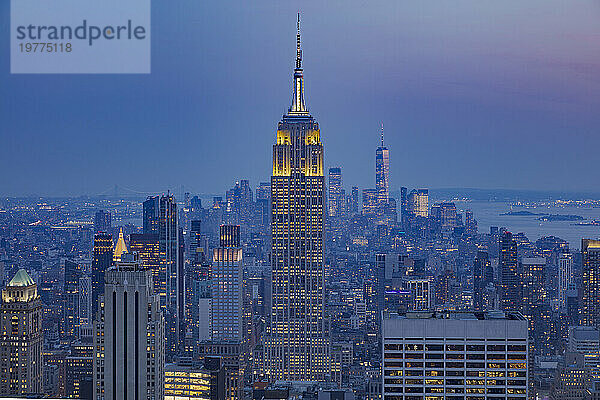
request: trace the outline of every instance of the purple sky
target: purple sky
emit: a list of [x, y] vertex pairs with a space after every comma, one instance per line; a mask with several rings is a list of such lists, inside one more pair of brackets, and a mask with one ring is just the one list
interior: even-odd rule
[[[152, 75], [9, 75], [8, 40], [0, 42], [0, 158], [0, 195], [103, 194], [116, 184], [144, 192], [184, 188], [194, 193], [221, 193], [238, 179], [250, 179], [253, 186], [269, 178], [276, 124], [289, 105], [294, 58], [296, 12], [301, 9], [307, 106], [320, 123], [327, 167], [341, 165], [345, 186], [374, 187], [374, 158], [381, 120], [385, 122], [387, 143], [391, 154], [391, 185], [394, 190], [400, 187], [463, 187], [598, 191], [600, 136], [600, 6], [597, 2], [531, 1], [424, 1], [176, 2], [154, 0], [152, 19]], [[9, 35], [8, 1], [0, 3], [2, 34]]]

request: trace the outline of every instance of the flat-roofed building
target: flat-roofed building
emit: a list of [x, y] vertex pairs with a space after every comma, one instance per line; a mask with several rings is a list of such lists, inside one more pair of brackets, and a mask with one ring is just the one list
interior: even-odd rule
[[516, 400], [526, 399], [528, 394], [528, 322], [520, 313], [488, 312], [443, 312], [384, 314], [383, 325], [383, 400], [419, 400], [466, 399], [479, 400], [497, 398]]

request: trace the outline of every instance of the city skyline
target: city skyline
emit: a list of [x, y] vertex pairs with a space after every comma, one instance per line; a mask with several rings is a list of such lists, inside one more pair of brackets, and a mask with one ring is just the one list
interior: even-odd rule
[[[567, 14], [553, 3], [530, 2], [525, 5], [511, 2], [477, 7], [467, 1], [454, 6], [380, 3], [369, 7], [341, 9], [332, 5], [303, 4], [310, 55], [305, 61], [310, 70], [310, 103], [329, 134], [324, 144], [332, 149], [325, 160], [325, 167], [342, 166], [347, 184], [373, 188], [373, 178], [366, 167], [372, 165], [371, 149], [377, 147], [380, 120], [386, 123], [386, 142], [391, 152], [391, 187], [466, 187], [549, 190], [561, 182], [561, 190], [594, 191], [593, 183], [582, 177], [592, 168], [598, 136], [593, 134], [598, 122], [594, 111], [600, 103], [592, 73], [596, 62], [592, 45], [598, 29], [592, 24], [599, 11], [595, 5], [570, 7]], [[0, 116], [5, 144], [0, 152], [0, 168], [6, 171], [2, 196], [105, 193], [116, 184], [143, 192], [155, 192], [184, 185], [192, 191], [209, 193], [220, 192], [225, 183], [238, 179], [241, 171], [253, 182], [268, 180], [267, 151], [274, 120], [284, 111], [280, 105], [290, 101], [284, 71], [290, 67], [290, 25], [298, 8], [290, 4], [269, 7], [263, 3], [249, 10], [240, 4], [232, 14], [221, 5], [154, 5], [153, 71], [149, 76], [101, 76], [9, 75], [3, 64], [0, 81], [11, 96], [3, 99]], [[179, 30], [168, 29], [164, 15], [180, 20]], [[165, 167], [154, 164], [159, 151], [171, 160]], [[8, 26], [8, 4], [1, 4], [3, 26]], [[506, 174], [505, 164], [518, 165], [520, 174]], [[233, 30], [232, 26], [248, 26], [243, 30]]]
[[[9, 136], [1, 148], [2, 190], [52, 190], [63, 197], [0, 197], [0, 395], [93, 400], [298, 400], [600, 400], [600, 193], [593, 195], [599, 137], [588, 136], [598, 117], [581, 109], [597, 101], [576, 56], [591, 43], [564, 34], [590, 32], [590, 7], [548, 9], [558, 1], [490, 4], [466, 0], [450, 3], [382, 3], [342, 8], [310, 1], [293, 15], [295, 43], [287, 38], [291, 4], [266, 5], [154, 4], [152, 75], [10, 76], [9, 93], [0, 104], [0, 121], [29, 133]], [[530, 70], [533, 59], [559, 54], [569, 57], [571, 72], [556, 82], [558, 64]], [[32, 81], [62, 89], [50, 107], [45, 93], [29, 99], [23, 92]], [[524, 185], [522, 189], [430, 189], [442, 184]], [[52, 49], [52, 43], [35, 43], [35, 50], [20, 51], [25, 58], [64, 56], [71, 62], [76, 54], [54, 50], [35, 55], [38, 45]], [[89, 23], [89, 51], [95, 35], [107, 37], [125, 26], [99, 28]], [[103, 191], [75, 197], [70, 190], [101, 187], [111, 182]], [[283, 60], [281, 47], [296, 49], [291, 67]], [[566, 10], [581, 22], [560, 25]], [[372, 142], [370, 124], [374, 118], [380, 124]], [[276, 100], [284, 113], [270, 116]], [[11, 0], [11, 12], [27, 2]], [[278, 78], [286, 71], [287, 85]]]

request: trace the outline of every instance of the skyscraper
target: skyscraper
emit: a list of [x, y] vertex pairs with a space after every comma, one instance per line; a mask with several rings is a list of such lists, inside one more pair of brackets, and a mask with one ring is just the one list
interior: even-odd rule
[[582, 239], [582, 244], [581, 248], [582, 254], [582, 282], [583, 286], [582, 301], [582, 324], [585, 325], [600, 328], [600, 240]]
[[211, 323], [212, 329], [211, 342], [208, 346], [204, 345], [204, 352], [214, 356], [219, 356], [223, 358], [226, 376], [227, 399], [235, 400], [241, 396], [242, 377], [240, 376], [241, 366], [243, 330], [242, 326], [243, 286], [242, 250], [240, 246], [240, 225], [221, 225], [220, 230], [220, 246], [214, 250], [211, 267], [212, 305], [212, 314]]
[[99, 210], [95, 213], [94, 220], [94, 233], [103, 232], [109, 232], [111, 228], [111, 213], [103, 210]]
[[112, 236], [107, 233], [96, 233], [94, 236], [94, 241], [92, 267], [92, 312], [95, 313], [98, 302], [98, 298], [104, 291], [104, 272], [109, 269], [113, 261], [113, 247]]
[[177, 212], [177, 205], [174, 196], [169, 193], [166, 195], [150, 197], [143, 203], [143, 218], [144, 234], [158, 234], [159, 240], [159, 248], [161, 255], [161, 264], [159, 276], [159, 287], [155, 289], [160, 296], [161, 304], [166, 310], [168, 349], [168, 354], [174, 353], [179, 345], [181, 334], [181, 321], [184, 316], [184, 309], [182, 301], [183, 295], [183, 289], [182, 284], [183, 278], [180, 273], [179, 246], [179, 234]]
[[493, 281], [493, 270], [487, 252], [483, 251], [478, 251], [477, 255], [474, 262], [473, 269], [474, 298], [473, 305], [475, 311], [487, 311], [486, 307], [487, 303], [484, 294], [484, 290], [487, 285]]
[[363, 189], [362, 194], [362, 211], [363, 215], [371, 216], [372, 217], [376, 215], [378, 206], [377, 189]]
[[0, 310], [1, 317], [0, 322], [0, 395], [17, 396], [28, 394], [43, 394], [42, 375], [42, 350], [43, 338], [41, 309], [42, 303], [37, 291], [37, 286], [24, 269], [20, 269], [2, 292], [2, 303]]
[[242, 286], [243, 280], [242, 257], [242, 249], [240, 245], [240, 225], [221, 225], [220, 230], [220, 246], [214, 249], [211, 268], [213, 314], [212, 321], [212, 339], [216, 341], [241, 341], [242, 337]]
[[529, 258], [527, 257], [522, 259], [521, 263], [522, 279], [522, 312], [529, 322], [529, 326], [530, 340], [534, 347], [536, 353], [549, 351], [550, 329], [550, 321], [551, 311], [546, 301], [546, 259], [542, 257]]
[[121, 257], [123, 253], [127, 253], [128, 252], [124, 238], [123, 231], [121, 227], [119, 234], [117, 242], [114, 249], [113, 256], [113, 262], [115, 263], [121, 260]]
[[65, 260], [64, 265], [64, 283], [63, 287], [64, 295], [63, 322], [63, 327], [62, 332], [65, 337], [72, 339], [78, 334], [79, 326], [79, 280], [81, 276], [81, 266], [77, 263], [69, 260]]
[[407, 204], [407, 188], [405, 187], [401, 187], [400, 192], [400, 203], [401, 219], [403, 225], [407, 216], [408, 211]]
[[518, 266], [518, 261], [517, 244], [510, 232], [505, 232], [500, 236], [499, 251], [499, 270], [500, 290], [500, 308], [505, 311], [521, 311], [522, 302], [521, 279]]
[[142, 399], [155, 400], [162, 399], [164, 395], [164, 368], [165, 358], [164, 323], [158, 295], [154, 294], [151, 270], [141, 268], [136, 254], [125, 254], [120, 262], [106, 272], [106, 281], [98, 319], [94, 323], [94, 337], [96, 349], [94, 353], [94, 400], [131, 399]]
[[300, 40], [300, 16], [298, 15], [296, 66], [294, 71], [292, 104], [278, 125], [276, 143], [273, 147], [273, 173], [271, 181], [272, 209], [272, 309], [266, 349], [266, 372], [272, 380], [324, 381], [329, 368], [328, 351], [329, 343], [324, 316], [324, 265], [323, 261], [324, 205], [323, 147], [320, 138], [319, 125], [307, 110], [304, 99], [304, 86]]
[[336, 217], [340, 216], [341, 201], [342, 189], [342, 175], [341, 168], [337, 167], [329, 168], [329, 188], [328, 211], [328, 215], [331, 217]]
[[359, 200], [359, 196], [360, 196], [359, 192], [359, 188], [355, 186], [353, 186], [351, 190], [351, 195], [350, 210], [352, 215], [358, 214], [360, 209], [359, 208], [360, 201]]
[[381, 397], [386, 400], [423, 399], [449, 400], [462, 398], [471, 399], [499, 399], [526, 400], [528, 393], [528, 344], [527, 321], [518, 313], [489, 312], [482, 313], [443, 311], [430, 313], [408, 313], [404, 315], [392, 314], [384, 315], [382, 333], [383, 373]]
[[559, 257], [558, 263], [559, 263], [558, 269], [559, 279], [558, 286], [559, 302], [559, 306], [562, 312], [566, 310], [566, 304], [567, 292], [570, 285], [574, 284], [573, 267], [573, 255], [570, 253], [562, 253]]
[[152, 271], [153, 281], [153, 285], [156, 290], [161, 287], [161, 282], [164, 282], [161, 272], [162, 261], [164, 257], [161, 255], [159, 239], [159, 235], [156, 233], [145, 233], [141, 234], [130, 234], [130, 249], [131, 253], [137, 253], [139, 257], [140, 263], [144, 269], [148, 269]]
[[388, 203], [389, 197], [389, 151], [384, 144], [384, 128], [382, 122], [381, 129], [381, 144], [376, 151], [376, 186], [378, 202], [382, 206]]
[[429, 217], [429, 212], [428, 189], [413, 189], [408, 195], [407, 200], [407, 204], [408, 214], [414, 217]]

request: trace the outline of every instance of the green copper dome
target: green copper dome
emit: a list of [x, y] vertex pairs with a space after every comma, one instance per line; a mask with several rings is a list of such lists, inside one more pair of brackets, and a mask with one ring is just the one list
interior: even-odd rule
[[33, 280], [24, 269], [19, 269], [18, 271], [12, 279], [7, 286], [12, 287], [24, 287], [34, 285], [35, 283]]

